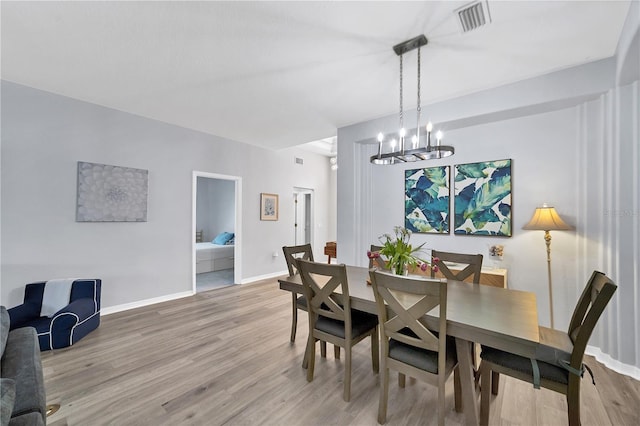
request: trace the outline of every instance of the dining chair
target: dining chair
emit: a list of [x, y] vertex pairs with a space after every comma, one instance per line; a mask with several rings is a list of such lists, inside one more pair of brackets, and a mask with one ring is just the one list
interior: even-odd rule
[[[300, 258], [312, 261], [314, 260], [311, 244], [303, 244], [305, 245], [289, 246], [283, 246], [283, 251], [289, 274], [291, 277], [297, 273], [296, 259]], [[290, 342], [294, 342], [295, 340], [297, 329], [297, 309], [307, 311], [307, 302], [304, 295], [298, 297], [297, 293], [292, 293], [292, 321]]]
[[[463, 281], [473, 275], [472, 281], [475, 285], [480, 282], [483, 258], [483, 254], [477, 254], [475, 255], [432, 250], [431, 254], [433, 263], [437, 266], [442, 275], [446, 278], [452, 280]], [[445, 262], [454, 263], [465, 267], [458, 271], [452, 271]], [[436, 273], [432, 268], [431, 276], [434, 277]], [[433, 259], [438, 259], [438, 261], [433, 261]]]
[[344, 386], [343, 399], [348, 402], [350, 398], [352, 359], [352, 347], [367, 337], [371, 337], [371, 353], [373, 370], [376, 374], [379, 370], [378, 339], [378, 316], [368, 313], [351, 309], [346, 267], [344, 264], [330, 264], [318, 263], [299, 259], [297, 262], [308, 304], [309, 326], [309, 336], [307, 342], [308, 365], [307, 370], [307, 381], [311, 382], [314, 376], [315, 356], [315, 340], [326, 341], [345, 349]]
[[[452, 280], [463, 281], [469, 277], [472, 277], [472, 284], [479, 284], [481, 276], [483, 258], [483, 254], [467, 254], [432, 250], [431, 255], [433, 264], [437, 266], [441, 274], [446, 278]], [[471, 350], [472, 360], [476, 382], [480, 379], [477, 368], [478, 363], [477, 358], [476, 344], [472, 343]], [[445, 262], [455, 263], [460, 266], [464, 266], [460, 271], [452, 271]], [[431, 278], [435, 277], [436, 273], [431, 267]], [[438, 259], [435, 261], [432, 259]]]
[[[289, 246], [284, 246], [283, 251], [287, 265], [289, 274], [291, 277], [297, 273], [297, 267], [296, 263], [299, 258], [312, 261], [314, 260], [311, 244], [303, 244], [305, 245]], [[295, 293], [292, 293], [292, 320], [290, 341], [294, 343], [296, 335], [298, 314], [297, 309], [307, 312], [307, 300], [304, 295], [299, 296]], [[322, 341], [321, 344], [321, 356], [326, 358], [326, 342]], [[334, 355], [336, 359], [340, 359], [340, 347], [336, 346], [334, 349]], [[307, 357], [306, 354], [303, 358], [303, 368], [307, 368]]]
[[[447, 282], [443, 279], [436, 279], [400, 276], [372, 270], [370, 276], [376, 301], [381, 333], [381, 366], [382, 372], [378, 413], [378, 423], [382, 424], [386, 422], [389, 386], [389, 370], [392, 369], [402, 374], [421, 379], [438, 387], [438, 424], [443, 426], [445, 415], [445, 382], [458, 365], [454, 339], [447, 336], [446, 312], [447, 308]], [[436, 331], [431, 331], [425, 320], [425, 314], [438, 306], [437, 323], [431, 325]], [[459, 380], [454, 380], [454, 392], [456, 410], [461, 411], [460, 397], [461, 392]]]
[[[379, 257], [375, 258], [369, 258], [369, 269], [373, 268], [374, 267], [385, 270], [388, 269], [386, 263], [383, 258]], [[382, 248], [382, 246], [374, 245], [372, 244], [370, 247], [370, 251], [371, 253], [375, 252], [379, 252]]]
[[487, 425], [489, 420], [490, 388], [493, 394], [497, 394], [496, 377], [493, 373], [504, 374], [533, 384], [535, 388], [543, 387], [564, 394], [567, 401], [569, 426], [580, 426], [580, 384], [585, 368], [591, 373], [587, 366], [582, 363], [586, 346], [597, 322], [618, 287], [603, 273], [594, 270], [575, 308], [567, 332], [540, 327], [540, 344], [535, 357], [530, 359], [504, 351], [485, 346], [482, 348], [480, 369], [481, 373], [481, 405], [480, 416], [481, 424]]

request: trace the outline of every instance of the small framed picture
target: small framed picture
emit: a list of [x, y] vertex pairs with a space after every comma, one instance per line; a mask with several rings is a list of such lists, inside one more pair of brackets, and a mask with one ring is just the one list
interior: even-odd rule
[[260, 220], [267, 221], [278, 221], [278, 194], [261, 193], [261, 203]]

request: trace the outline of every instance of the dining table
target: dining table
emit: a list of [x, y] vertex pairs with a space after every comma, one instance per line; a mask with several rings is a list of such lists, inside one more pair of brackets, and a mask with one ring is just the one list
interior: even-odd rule
[[[535, 357], [536, 351], [539, 347], [540, 337], [535, 294], [530, 292], [469, 283], [447, 279], [447, 334], [455, 338], [462, 392], [462, 405], [467, 425], [479, 425], [479, 414], [478, 395], [475, 384], [471, 345], [477, 343], [506, 351], [529, 358]], [[377, 307], [372, 287], [369, 283], [369, 268], [346, 265], [349, 294], [352, 308], [370, 313], [377, 314]], [[280, 289], [296, 293], [303, 294], [303, 288], [300, 274], [278, 279]], [[426, 314], [425, 321], [430, 328], [437, 329], [438, 307]], [[342, 294], [337, 294], [338, 301]]]

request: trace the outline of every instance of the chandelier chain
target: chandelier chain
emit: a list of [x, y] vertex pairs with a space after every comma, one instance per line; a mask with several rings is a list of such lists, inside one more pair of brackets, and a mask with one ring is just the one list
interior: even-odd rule
[[399, 118], [400, 122], [400, 128], [403, 128], [403, 74], [403, 55], [399, 55], [400, 63], [400, 96], [399, 100], [400, 108]]
[[422, 48], [418, 47], [417, 58], [417, 116], [416, 133], [416, 137], [419, 142], [419, 136], [421, 109], [421, 54], [421, 49]]

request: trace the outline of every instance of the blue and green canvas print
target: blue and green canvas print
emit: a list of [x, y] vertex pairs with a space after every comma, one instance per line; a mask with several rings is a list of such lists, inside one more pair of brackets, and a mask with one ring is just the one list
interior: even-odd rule
[[450, 225], [450, 166], [439, 166], [405, 171], [405, 228], [416, 233], [428, 233], [449, 234]]
[[455, 165], [454, 188], [454, 234], [500, 236], [510, 237], [512, 232], [511, 201], [511, 159]]

